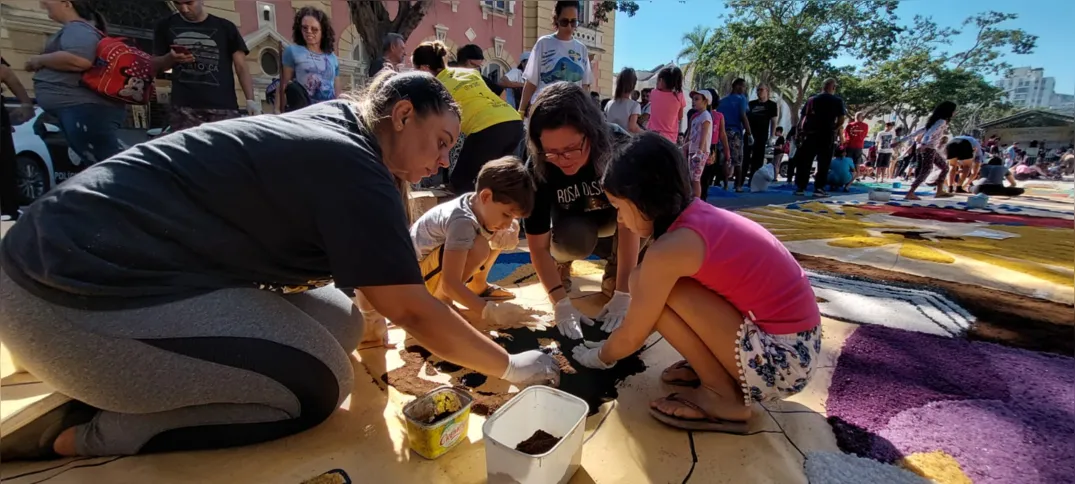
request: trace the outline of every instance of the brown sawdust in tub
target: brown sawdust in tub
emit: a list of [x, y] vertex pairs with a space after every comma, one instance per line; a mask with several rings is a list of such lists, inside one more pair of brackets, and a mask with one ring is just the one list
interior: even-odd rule
[[[553, 328], [546, 331], [531, 331], [528, 327], [497, 330], [498, 337], [493, 340], [512, 354], [534, 349], [551, 352], [562, 368], [559, 389], [579, 397], [589, 404], [591, 415], [597, 412], [602, 403], [618, 398], [617, 386], [629, 376], [645, 371], [646, 367], [638, 352], [620, 361], [609, 370], [596, 370], [573, 365], [570, 358], [571, 350], [583, 340], [569, 340]], [[411, 345], [404, 348], [399, 354], [405, 365], [381, 376], [381, 380], [403, 393], [418, 396], [423, 395], [443, 384], [424, 379], [421, 375], [423, 365], [438, 367], [439, 361], [420, 345]], [[473, 371], [464, 368], [453, 372], [445, 372], [450, 376], [449, 384], [467, 388], [475, 399], [471, 409], [474, 414], [486, 416], [494, 412], [513, 397], [513, 393], [484, 391], [485, 381], [473, 376]], [[598, 329], [600, 325], [588, 326], [582, 327], [585, 341], [602, 341], [609, 335]], [[546, 339], [554, 339], [558, 348], [550, 348]], [[497, 380], [490, 376], [487, 380]]]
[[532, 455], [540, 455], [550, 451], [562, 439], [539, 429], [530, 437], [520, 443], [516, 446], [515, 450]]
[[951, 299], [972, 314], [976, 320], [969, 329], [968, 338], [972, 340], [986, 341], [1024, 349], [1054, 353], [1070, 356], [1075, 353], [1075, 307], [1068, 305], [974, 285], [953, 282], [807, 255], [793, 254], [805, 269], [904, 285], [911, 287], [928, 287], [941, 290]]

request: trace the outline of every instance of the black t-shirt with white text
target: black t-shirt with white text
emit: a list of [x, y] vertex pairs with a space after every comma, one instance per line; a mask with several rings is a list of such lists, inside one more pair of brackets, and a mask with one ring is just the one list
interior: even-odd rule
[[0, 259], [6, 272], [21, 286], [47, 300], [70, 307], [97, 309], [151, 306], [224, 288], [247, 287], [291, 294], [335, 282], [340, 288], [422, 283], [400, 192], [383, 162], [377, 140], [365, 131], [350, 104], [336, 100], [278, 116], [258, 116], [211, 123], [145, 142], [89, 168], [47, 193], [29, 208], [1, 241]]
[[235, 87], [235, 76], [232, 55], [239, 51], [250, 53], [235, 23], [209, 14], [204, 21], [196, 23], [185, 20], [180, 14], [176, 13], [157, 24], [154, 37], [154, 56], [166, 55], [173, 45], [186, 46], [195, 58], [193, 63], [175, 65], [172, 70], [171, 103], [176, 106], [205, 109], [238, 109]]
[[836, 95], [823, 92], [808, 99], [802, 110], [801, 115], [803, 122], [802, 134], [815, 134], [819, 133], [830, 134], [835, 132], [838, 118], [846, 115], [846, 107], [842, 98]]
[[[588, 163], [573, 175], [566, 175], [558, 167], [548, 164], [545, 168], [545, 179], [542, 180], [534, 174], [534, 157], [530, 157], [527, 166], [535, 180], [536, 185], [535, 204], [530, 216], [524, 220], [525, 233], [538, 235], [548, 233], [551, 229], [553, 212], [578, 214], [615, 209], [609, 202], [600, 184], [603, 173], [597, 173], [593, 163]], [[614, 147], [630, 140], [630, 135], [617, 125], [609, 124]]]
[[756, 140], [760, 140], [764, 145], [764, 140], [768, 138], [770, 129], [770, 120], [778, 115], [778, 107], [776, 103], [771, 100], [763, 102], [757, 99], [748, 102], [748, 118], [751, 128], [752, 134]]

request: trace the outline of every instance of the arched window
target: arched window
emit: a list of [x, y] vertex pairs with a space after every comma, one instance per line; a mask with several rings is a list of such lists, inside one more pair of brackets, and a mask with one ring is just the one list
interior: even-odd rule
[[482, 74], [495, 82], [499, 82], [501, 77], [511, 70], [508, 66], [500, 61], [494, 60], [488, 60], [482, 69]]
[[365, 50], [365, 47], [360, 35], [355, 34], [355, 44], [351, 54], [351, 59], [366, 67], [370, 61], [369, 56]]
[[264, 48], [260, 54], [259, 61], [263, 72], [267, 75], [272, 77], [276, 77], [280, 75], [280, 59], [279, 54], [275, 49], [269, 48]]

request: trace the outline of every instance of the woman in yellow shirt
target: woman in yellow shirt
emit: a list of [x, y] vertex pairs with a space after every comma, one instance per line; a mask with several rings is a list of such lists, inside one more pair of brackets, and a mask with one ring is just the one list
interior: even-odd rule
[[478, 70], [465, 68], [447, 67], [445, 59], [449, 51], [441, 41], [422, 42], [412, 53], [412, 63], [416, 69], [431, 73], [444, 84], [460, 107], [462, 113], [461, 132], [467, 137], [457, 162], [449, 177], [449, 187], [455, 193], [459, 194], [473, 191], [476, 177], [480, 169], [488, 161], [516, 153], [524, 135], [523, 122], [518, 112], [488, 88]]

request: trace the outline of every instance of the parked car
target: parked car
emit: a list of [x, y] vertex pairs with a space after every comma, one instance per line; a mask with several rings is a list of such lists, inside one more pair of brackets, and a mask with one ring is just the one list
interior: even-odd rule
[[[35, 107], [33, 118], [12, 128], [13, 144], [16, 152], [17, 182], [20, 204], [28, 205], [55, 186], [86, 168], [80, 156], [70, 149], [60, 127], [58, 120], [44, 112], [40, 107]], [[7, 109], [14, 109], [18, 105], [9, 105]]]

